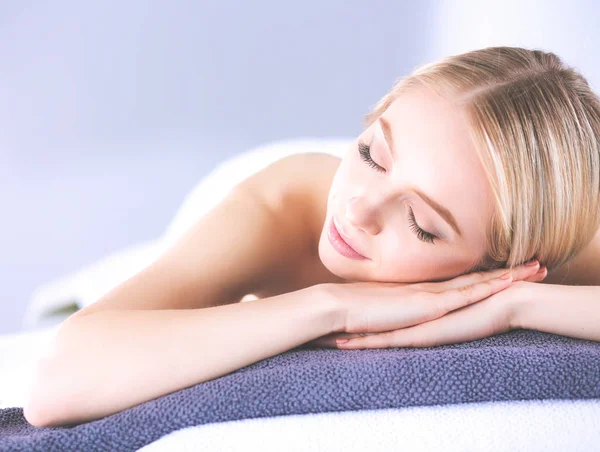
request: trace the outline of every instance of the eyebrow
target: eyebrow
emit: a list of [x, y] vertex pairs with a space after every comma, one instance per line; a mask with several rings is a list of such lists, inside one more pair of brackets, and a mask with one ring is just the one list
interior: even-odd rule
[[[450, 211], [434, 200], [419, 189], [415, 187], [412, 187], [412, 191], [431, 207], [434, 210], [446, 221], [461, 238], [463, 237], [462, 233], [454, 217]], [[397, 154], [393, 146], [393, 139], [389, 122], [384, 118], [380, 116], [379, 119], [385, 139], [395, 161], [397, 160]]]
[[451, 212], [440, 204], [424, 193], [419, 189], [415, 187], [412, 187], [412, 191], [421, 198], [443, 218], [453, 229], [461, 238], [463, 237], [462, 233], [454, 217]]

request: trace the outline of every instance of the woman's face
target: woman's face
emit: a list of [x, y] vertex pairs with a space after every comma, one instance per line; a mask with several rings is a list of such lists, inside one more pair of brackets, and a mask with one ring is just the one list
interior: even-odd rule
[[[468, 133], [468, 123], [461, 110], [427, 88], [421, 87], [404, 93], [392, 103], [382, 116], [360, 135], [343, 158], [332, 182], [327, 203], [327, 213], [319, 242], [319, 257], [328, 270], [342, 278], [355, 281], [409, 282], [445, 280], [466, 272], [484, 255], [484, 232], [493, 207], [492, 191]], [[337, 251], [330, 241], [330, 227], [334, 217], [339, 232], [364, 259], [354, 259]], [[440, 213], [428, 203], [428, 199], [439, 206]]]

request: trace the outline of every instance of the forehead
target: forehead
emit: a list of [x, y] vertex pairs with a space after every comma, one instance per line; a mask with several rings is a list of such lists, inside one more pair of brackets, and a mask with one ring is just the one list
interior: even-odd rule
[[465, 113], [461, 108], [427, 88], [422, 87], [409, 90], [399, 96], [382, 115], [390, 123], [395, 151], [398, 157], [394, 171], [397, 175], [397, 180], [416, 185], [452, 212], [462, 230], [466, 241], [475, 247], [483, 246], [485, 227], [492, 211], [493, 203], [493, 194], [483, 166], [480, 161], [470, 134], [470, 126]]
[[[439, 149], [445, 152], [456, 150], [455, 156], [462, 156], [474, 153], [475, 149], [468, 132], [469, 127], [464, 110], [426, 87], [414, 87], [399, 96], [387, 109], [382, 116], [386, 118], [391, 125], [394, 132], [398, 131], [404, 141], [413, 141], [434, 151]], [[472, 153], [462, 152], [464, 150], [472, 150]]]

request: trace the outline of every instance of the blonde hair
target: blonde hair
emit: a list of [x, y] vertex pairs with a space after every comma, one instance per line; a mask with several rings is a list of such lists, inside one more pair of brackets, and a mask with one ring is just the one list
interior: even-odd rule
[[403, 91], [415, 86], [426, 86], [465, 109], [476, 149], [490, 182], [495, 198], [495, 208], [486, 230], [486, 254], [469, 271], [484, 270], [501, 267], [511, 268], [536, 257], [549, 271], [566, 263], [583, 249], [597, 232], [600, 222], [600, 98], [590, 88], [586, 79], [574, 69], [565, 65], [558, 56], [551, 52], [504, 46], [485, 48], [447, 57], [422, 66], [398, 81], [365, 118], [366, 126], [371, 125]]

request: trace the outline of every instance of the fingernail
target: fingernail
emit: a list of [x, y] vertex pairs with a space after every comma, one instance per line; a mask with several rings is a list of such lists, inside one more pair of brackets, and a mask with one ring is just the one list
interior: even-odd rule
[[538, 262], [535, 258], [534, 260], [529, 261], [524, 265], [526, 266], [530, 266], [528, 267], [534, 266], [538, 264]]
[[349, 341], [349, 339], [337, 339], [336, 342], [336, 344], [343, 344]]

